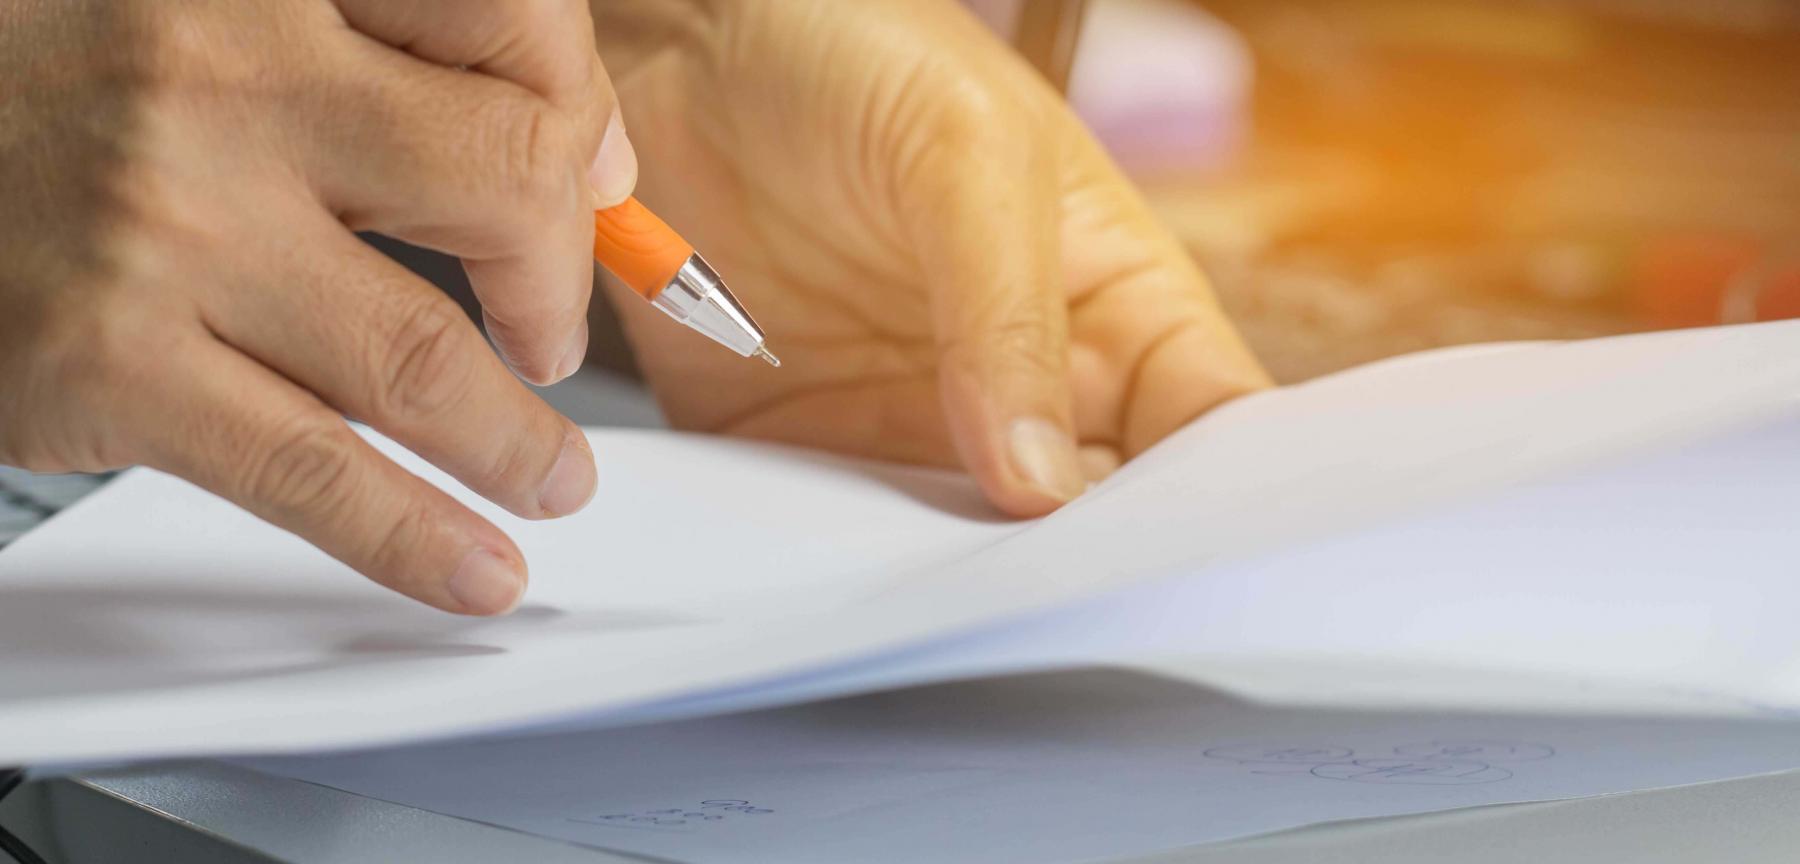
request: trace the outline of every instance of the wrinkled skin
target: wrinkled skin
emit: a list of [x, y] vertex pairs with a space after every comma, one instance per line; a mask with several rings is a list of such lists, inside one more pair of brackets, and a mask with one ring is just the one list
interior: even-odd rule
[[1202, 274], [1053, 91], [959, 6], [946, 0], [606, 0], [594, 4], [601, 48], [615, 74], [631, 138], [642, 154], [639, 196], [685, 233], [721, 272], [766, 330], [785, 366], [775, 370], [713, 348], [626, 295], [612, 294], [650, 383], [676, 425], [918, 463], [966, 466], [996, 505], [1016, 515], [1042, 515], [1211, 406], [1267, 384], [1267, 378], [1223, 316]]
[[[525, 588], [522, 554], [498, 528], [376, 452], [342, 420], [349, 414], [394, 437], [494, 501], [529, 519], [566, 514], [585, 504], [597, 484], [586, 437], [523, 386], [513, 372], [540, 383], [568, 375], [586, 352], [594, 207], [630, 193], [636, 163], [614, 146], [614, 164], [600, 165], [615, 96], [593, 45], [591, 17], [583, 0], [41, 0], [0, 4], [0, 348], [0, 461], [40, 471], [96, 470], [143, 463], [181, 475], [298, 534], [384, 585], [449, 611], [484, 614], [510, 609]], [[380, 231], [462, 257], [506, 364], [453, 302], [359, 241], [353, 230]]]
[[[594, 34], [614, 69], [643, 165], [643, 196], [708, 252], [773, 335], [783, 370], [738, 359], [670, 324], [635, 298], [619, 304], [655, 389], [677, 424], [922, 463], [965, 465], [1001, 509], [1040, 515], [1207, 408], [1266, 381], [1219, 313], [1201, 276], [1051, 92], [949, 0], [606, 0], [592, 16], [581, 0], [37, 0], [0, 5], [0, 323], [0, 462], [43, 471], [98, 470], [142, 463], [182, 476], [297, 534], [383, 585], [449, 612], [491, 615], [514, 607], [525, 589], [525, 560], [494, 525], [383, 457], [348, 428], [345, 415], [369, 423], [517, 515], [541, 519], [579, 510], [597, 486], [585, 438], [518, 381], [550, 382], [571, 373], [585, 353], [593, 209], [623, 200], [640, 174]], [[463, 258], [499, 357], [450, 300], [358, 241], [360, 230], [381, 232]]]

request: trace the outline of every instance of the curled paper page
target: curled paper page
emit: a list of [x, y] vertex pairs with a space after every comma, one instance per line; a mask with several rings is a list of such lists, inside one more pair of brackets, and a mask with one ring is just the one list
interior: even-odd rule
[[[570, 519], [534, 524], [506, 516], [387, 441], [378, 442], [405, 465], [469, 502], [515, 537], [531, 562], [533, 587], [521, 612], [503, 620], [457, 620], [384, 592], [308, 545], [169, 475], [135, 470], [0, 554], [0, 764], [344, 748], [531, 727], [597, 725], [718, 711], [1011, 668], [1083, 662], [1061, 647], [1082, 634], [1027, 626], [1034, 616], [1125, 596], [1119, 592], [1180, 580], [1180, 601], [1193, 605], [1195, 652], [1238, 662], [1372, 658], [1371, 671], [1414, 660], [1537, 673], [1549, 657], [1578, 675], [1642, 683], [1647, 655], [1668, 682], [1714, 681], [1727, 696], [1776, 707], [1800, 705], [1791, 670], [1800, 646], [1755, 583], [1728, 590], [1733, 573], [1674, 572], [1656, 604], [1605, 606], [1607, 632], [1629, 634], [1670, 596], [1693, 596], [1695, 615], [1725, 615], [1753, 633], [1714, 633], [1718, 650], [1686, 652], [1673, 644], [1605, 647], [1570, 629], [1578, 611], [1551, 584], [1535, 612], [1553, 627], [1516, 614], [1529, 599], [1505, 594], [1511, 629], [1418, 627], [1454, 614], [1479, 616], [1496, 574], [1472, 571], [1429, 592], [1410, 591], [1388, 621], [1334, 620], [1330, 579], [1299, 580], [1316, 593], [1258, 594], [1239, 575], [1262, 560], [1414, 521], [1588, 467], [1630, 465], [1785, 417], [1800, 389], [1800, 323], [1780, 323], [1588, 341], [1450, 350], [1385, 362], [1236, 401], [1191, 424], [1062, 511], [1032, 523], [1000, 521], [961, 477], [743, 442], [661, 432], [592, 430], [602, 486], [594, 505]], [[1355, 562], [1312, 561], [1313, 573], [1356, 572]], [[1773, 471], [1756, 481], [1790, 489], [1800, 480]]]

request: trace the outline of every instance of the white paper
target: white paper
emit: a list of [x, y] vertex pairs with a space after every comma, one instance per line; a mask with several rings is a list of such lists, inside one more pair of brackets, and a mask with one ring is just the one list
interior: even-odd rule
[[[995, 629], [1127, 588], [1180, 577], [1193, 600], [1198, 653], [1235, 662], [1349, 660], [1343, 652], [1378, 647], [1370, 671], [1444, 656], [1458, 666], [1534, 674], [1559, 656], [1554, 646], [1500, 639], [1477, 599], [1495, 590], [1494, 573], [1446, 572], [1442, 596], [1409, 594], [1429, 622], [1432, 608], [1455, 602], [1483, 626], [1384, 641], [1379, 630], [1333, 622], [1334, 597], [1314, 595], [1279, 637], [1232, 627], [1234, 603], [1261, 621], [1275, 602], [1307, 603], [1308, 595], [1257, 595], [1239, 575], [1269, 553], [1304, 549], [1601, 461], [1618, 465], [1783, 415], [1800, 389], [1800, 324], [1784, 323], [1584, 342], [1451, 351], [1388, 362], [1238, 401], [1190, 425], [1069, 507], [1037, 523], [1000, 522], [956, 476], [882, 466], [780, 448], [659, 432], [593, 431], [603, 490], [589, 510], [571, 519], [532, 524], [503, 515], [389, 444], [406, 465], [475, 504], [518, 539], [533, 568], [533, 590], [522, 612], [497, 622], [454, 619], [383, 592], [309, 546], [171, 477], [139, 470], [59, 516], [0, 556], [0, 763], [330, 749], [549, 724], [609, 724], [849, 691], [1067, 659], [1054, 632], [989, 653], [980, 642]], [[1625, 641], [1605, 651], [1578, 640], [1561, 655], [1583, 676], [1719, 682], [1726, 697], [1794, 707], [1800, 639], [1786, 640], [1785, 607], [1732, 608], [1769, 574], [1725, 592], [1737, 571], [1670, 573], [1657, 598], [1695, 596], [1697, 608], [1752, 628], [1694, 655], [1646, 644], [1667, 666], [1646, 670]], [[1677, 611], [1661, 600], [1653, 607], [1624, 602], [1603, 608], [1608, 632], [1629, 640], [1642, 613], [1660, 627]], [[1785, 535], [1753, 539], [1784, 549]]]
[[1785, 620], [1800, 603], [1800, 539], [1791, 528], [1800, 500], [1800, 405], [1792, 405], [1764, 422], [1671, 452], [1571, 470], [1455, 506], [1188, 576], [1157, 579], [958, 639], [941, 641], [870, 664], [765, 684], [748, 703], [739, 696], [660, 707], [666, 714], [699, 714], [747, 704], [777, 704], [844, 690], [848, 679], [897, 685], [954, 676], [975, 656], [991, 669], [1026, 669], [1109, 661], [1139, 663], [1164, 658], [1171, 669], [1204, 669], [1211, 681], [1258, 698], [1292, 704], [1358, 704], [1579, 710], [1603, 704], [1613, 710], [1749, 713], [1799, 719], [1794, 633]]
[[1167, 679], [1092, 670], [948, 685], [764, 712], [645, 727], [323, 757], [253, 761], [251, 767], [408, 805], [576, 843], [697, 864], [914, 861], [1053, 864], [1125, 858], [1323, 822], [1612, 793], [1768, 772], [1800, 766], [1800, 726], [1749, 721], [1312, 711], [1259, 707]]

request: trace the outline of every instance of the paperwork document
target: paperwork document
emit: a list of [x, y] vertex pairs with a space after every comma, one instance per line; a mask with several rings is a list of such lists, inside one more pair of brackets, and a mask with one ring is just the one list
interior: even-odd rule
[[[1800, 595], [1792, 520], [1800, 469], [1782, 446], [1800, 388], [1800, 322], [1555, 344], [1487, 346], [1398, 359], [1237, 401], [1193, 423], [1060, 512], [1030, 524], [996, 520], [961, 477], [762, 445], [661, 432], [594, 430], [603, 490], [581, 516], [529, 524], [474, 501], [518, 540], [532, 567], [533, 589], [522, 611], [504, 620], [457, 620], [384, 592], [307, 545], [172, 477], [134, 470], [0, 554], [0, 764], [86, 761], [184, 754], [303, 752], [528, 728], [573, 729], [701, 715], [992, 672], [1087, 663], [1106, 656], [1184, 653], [1223, 685], [1283, 681], [1284, 697], [1359, 700], [1411, 668], [1409, 700], [1457, 707], [1504, 692], [1506, 704], [1586, 711], [1661, 709], [1778, 715], [1800, 707], [1800, 640], [1790, 623]], [[405, 464], [472, 502], [472, 495], [386, 443]], [[1732, 456], [1753, 439], [1767, 462]]]
[[1800, 766], [1800, 729], [1793, 724], [1723, 719], [1593, 718], [1491, 714], [1297, 710], [1257, 706], [1173, 680], [1119, 671], [1081, 671], [942, 685], [748, 714], [631, 728], [409, 748], [348, 756], [261, 760], [250, 766], [374, 797], [580, 844], [697, 864], [904, 862], [1055, 864], [1120, 859], [1318, 823], [1652, 788]]

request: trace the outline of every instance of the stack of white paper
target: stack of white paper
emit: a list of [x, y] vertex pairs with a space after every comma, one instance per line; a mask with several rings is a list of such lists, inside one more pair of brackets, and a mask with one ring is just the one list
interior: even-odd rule
[[[533, 566], [533, 592], [521, 613], [500, 621], [458, 620], [386, 594], [312, 548], [175, 479], [135, 471], [0, 554], [0, 764], [349, 747], [533, 726], [594, 725], [706, 713], [921, 681], [1154, 652], [1195, 655], [1190, 668], [1235, 683], [1233, 669], [1332, 667], [1331, 675], [1286, 675], [1287, 694], [1352, 693], [1392, 669], [1424, 668], [1408, 698], [1459, 702], [1473, 679], [1509, 681], [1508, 698], [1592, 709], [1640, 706], [1653, 693], [1721, 712], [1800, 707], [1800, 636], [1789, 626], [1795, 553], [1779, 526], [1800, 489], [1800, 472], [1777, 444], [1800, 384], [1800, 324], [1785, 323], [1574, 343], [1465, 349], [1388, 362], [1235, 402], [1191, 425], [1061, 512], [1031, 524], [995, 520], [960, 478], [753, 444], [654, 432], [593, 431], [603, 490], [586, 513], [560, 522], [529, 524], [476, 504], [517, 538]], [[473, 500], [441, 475], [389, 446], [409, 467]]]
[[1064, 864], [1135, 858], [1157, 852], [1317, 823], [1628, 791], [1761, 773], [1800, 765], [1800, 731], [1792, 724], [1716, 718], [1671, 719], [1296, 710], [1257, 706], [1175, 681], [1115, 671], [1083, 671], [967, 682], [747, 714], [630, 728], [442, 744], [341, 756], [262, 759], [251, 767], [434, 811], [590, 846], [703, 864], [881, 862]]

